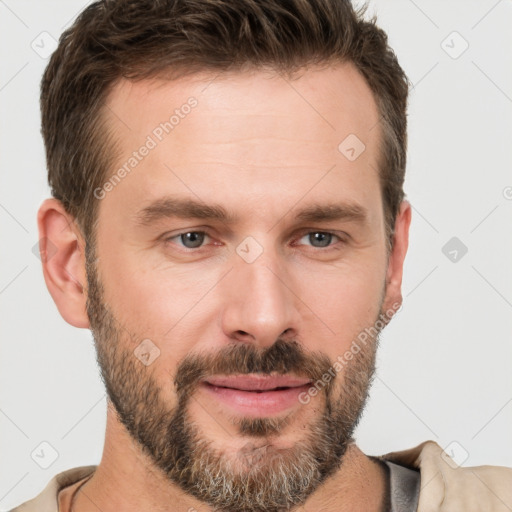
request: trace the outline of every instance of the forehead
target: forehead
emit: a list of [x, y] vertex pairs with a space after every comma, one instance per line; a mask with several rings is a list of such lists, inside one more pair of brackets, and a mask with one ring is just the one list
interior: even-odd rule
[[[268, 127], [257, 116], [273, 117], [272, 124], [279, 120], [278, 128], [297, 139], [301, 135], [313, 135], [319, 131], [332, 132], [334, 142], [343, 134], [343, 130], [350, 130], [368, 143], [377, 130], [373, 130], [378, 120], [378, 112], [372, 92], [363, 77], [352, 63], [341, 63], [334, 66], [320, 68], [316, 67], [296, 71], [293, 78], [274, 70], [249, 70], [245, 72], [198, 73], [172, 81], [161, 79], [130, 81], [122, 79], [116, 83], [108, 97], [106, 114], [113, 129], [127, 135], [136, 135], [133, 129], [148, 133], [154, 129], [154, 123], [157, 119], [166, 120], [192, 97], [197, 100], [202, 121], [216, 119], [218, 123], [224, 118], [229, 118], [232, 123], [238, 118], [245, 124], [244, 117], [253, 116], [253, 122], [247, 128], [253, 131]], [[298, 119], [304, 123], [297, 125]], [[213, 131], [210, 138], [215, 139]]]
[[172, 81], [161, 80], [119, 81], [110, 93], [105, 111], [108, 126], [117, 142], [118, 155], [110, 176], [124, 166], [123, 177], [108, 195], [101, 209], [120, 201], [131, 207], [158, 197], [164, 190], [205, 199], [220, 194], [225, 201], [236, 197], [242, 206], [249, 200], [278, 200], [289, 192], [288, 206], [300, 191], [309, 188], [321, 179], [323, 187], [314, 187], [331, 195], [344, 184], [345, 190], [360, 193], [360, 199], [370, 200], [378, 183], [377, 171], [380, 135], [379, 116], [373, 94], [363, 78], [353, 65], [346, 63], [334, 67], [302, 70], [292, 79], [279, 73], [259, 70], [235, 73], [198, 74]]

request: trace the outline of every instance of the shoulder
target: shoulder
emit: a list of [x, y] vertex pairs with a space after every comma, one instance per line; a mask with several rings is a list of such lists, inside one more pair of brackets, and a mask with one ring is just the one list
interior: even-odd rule
[[58, 494], [60, 490], [78, 481], [94, 472], [97, 467], [95, 464], [88, 466], [82, 466], [66, 470], [56, 475], [50, 480], [42, 491], [38, 495], [14, 508], [9, 512], [58, 512]]
[[446, 512], [463, 510], [467, 512], [477, 511], [494, 512], [510, 512], [512, 508], [512, 468], [500, 466], [487, 466], [461, 467], [434, 441], [428, 440], [413, 448], [396, 452], [391, 452], [381, 457], [385, 459], [407, 467], [419, 469], [421, 477], [421, 487], [417, 512], [430, 512], [441, 511]]

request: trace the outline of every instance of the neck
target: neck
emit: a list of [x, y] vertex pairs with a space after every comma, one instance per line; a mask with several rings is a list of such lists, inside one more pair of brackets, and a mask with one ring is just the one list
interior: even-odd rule
[[[114, 412], [109, 407], [104, 450], [102, 459], [92, 477], [83, 484], [76, 495], [71, 512], [112, 512], [116, 511], [131, 512], [142, 510], [150, 510], [162, 512], [181, 511], [214, 512], [210, 506], [185, 493], [153, 466], [147, 455], [143, 453], [118, 421]], [[353, 443], [348, 447], [339, 470], [325, 481], [296, 511], [304, 509], [326, 512], [341, 512], [345, 511], [358, 512], [380, 512], [383, 506], [387, 485], [385, 472], [380, 465], [369, 458]]]

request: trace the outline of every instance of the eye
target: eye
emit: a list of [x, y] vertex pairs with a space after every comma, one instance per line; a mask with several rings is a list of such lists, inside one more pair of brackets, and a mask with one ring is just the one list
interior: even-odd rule
[[310, 232], [306, 234], [299, 239], [299, 242], [305, 239], [310, 242], [313, 247], [320, 248], [329, 247], [334, 238], [341, 241], [341, 238], [334, 234], [329, 232], [315, 231], [314, 232]]
[[207, 233], [200, 231], [192, 231], [188, 232], [181, 233], [165, 239], [166, 243], [175, 240], [179, 241], [178, 245], [182, 244], [184, 248], [191, 249], [195, 249], [201, 247], [206, 237], [208, 237]]

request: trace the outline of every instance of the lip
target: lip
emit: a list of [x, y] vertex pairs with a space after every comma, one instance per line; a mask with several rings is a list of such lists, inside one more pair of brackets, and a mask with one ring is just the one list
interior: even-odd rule
[[250, 375], [240, 375], [238, 376], [216, 376], [205, 379], [205, 382], [215, 386], [241, 390], [250, 391], [266, 391], [281, 387], [292, 388], [303, 386], [310, 383], [310, 379], [301, 378], [283, 375], [270, 376]]
[[[284, 376], [266, 377], [246, 376], [235, 377], [212, 377], [201, 383], [202, 389], [215, 400], [227, 406], [232, 410], [245, 415], [255, 417], [273, 415], [300, 405], [299, 395], [309, 389], [311, 385], [311, 380]], [[274, 389], [284, 387], [285, 389]]]

